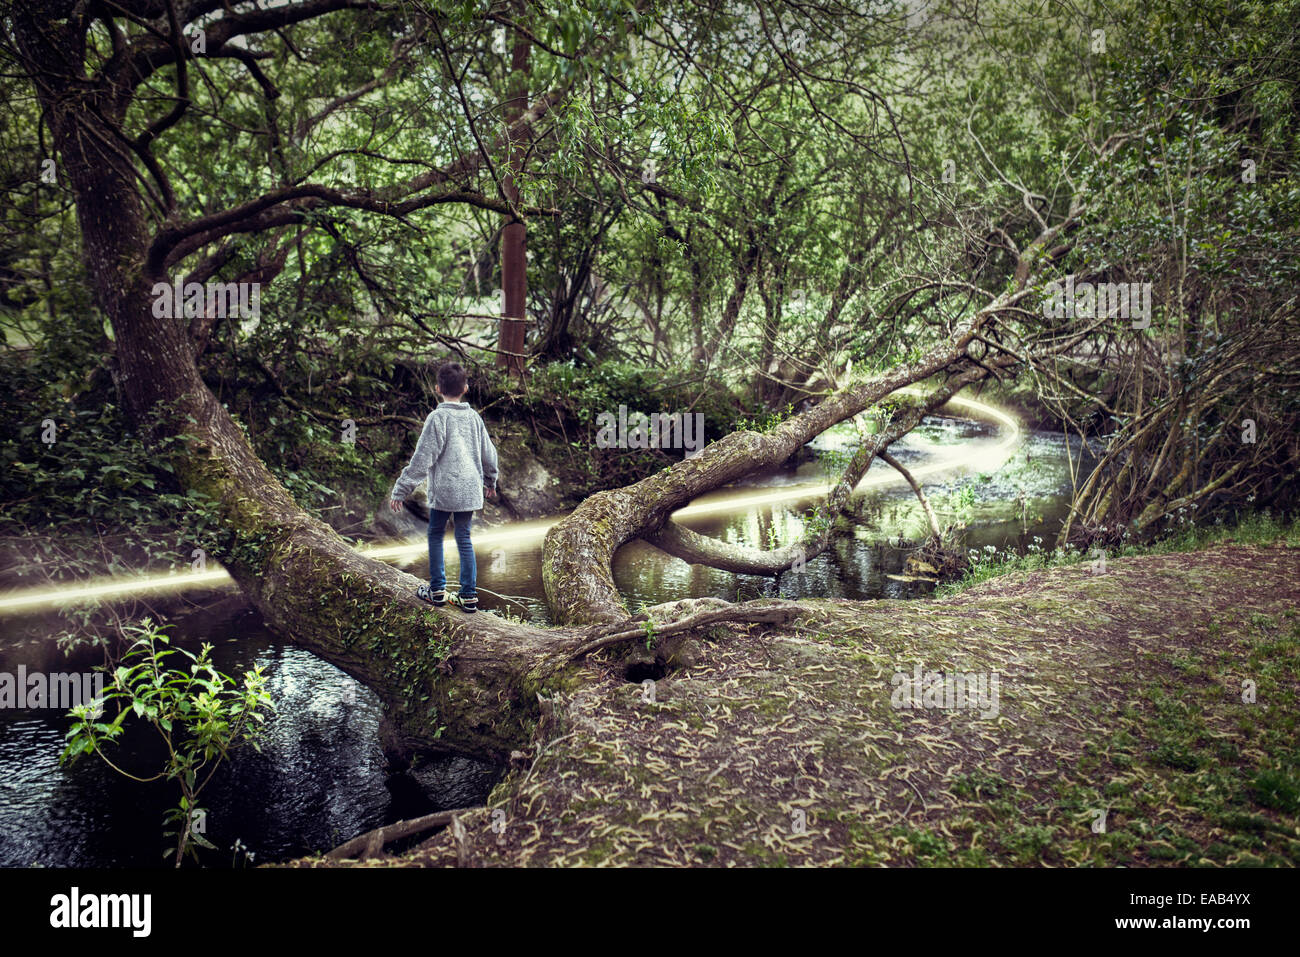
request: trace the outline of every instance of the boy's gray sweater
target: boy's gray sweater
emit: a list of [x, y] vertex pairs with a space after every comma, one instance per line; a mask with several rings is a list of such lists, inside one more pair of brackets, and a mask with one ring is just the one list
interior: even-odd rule
[[483, 487], [495, 489], [498, 473], [497, 453], [480, 416], [467, 403], [443, 401], [427, 416], [412, 459], [397, 480], [390, 497], [394, 500], [404, 500], [421, 481], [427, 481], [429, 508], [450, 512], [480, 510], [484, 505]]

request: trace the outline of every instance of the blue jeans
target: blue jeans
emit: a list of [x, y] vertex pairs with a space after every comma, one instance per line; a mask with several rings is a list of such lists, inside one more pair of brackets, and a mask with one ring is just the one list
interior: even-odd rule
[[459, 578], [461, 598], [476, 598], [476, 561], [471, 539], [472, 511], [447, 512], [431, 508], [428, 535], [430, 589], [435, 592], [444, 590], [446, 582], [443, 549], [443, 538], [448, 520], [454, 518], [454, 536], [460, 560]]

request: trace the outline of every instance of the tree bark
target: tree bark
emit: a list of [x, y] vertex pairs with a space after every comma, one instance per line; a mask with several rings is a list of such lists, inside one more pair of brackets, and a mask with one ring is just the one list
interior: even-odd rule
[[[527, 295], [526, 225], [516, 214], [503, 230], [501, 242], [502, 282], [504, 297], [497, 364], [521, 377], [525, 370], [526, 299]], [[512, 207], [518, 207], [520, 197], [517, 178], [523, 167], [529, 139], [527, 130], [514, 128], [514, 124], [527, 108], [529, 42], [523, 34], [518, 34], [513, 45], [510, 98], [505, 107], [505, 119], [508, 130], [508, 157], [501, 191]], [[514, 8], [516, 17], [524, 12], [524, 4], [517, 2]]]
[[939, 407], [965, 386], [985, 377], [987, 370], [978, 367], [957, 376], [903, 413], [898, 420], [877, 435], [867, 438], [855, 453], [841, 478], [829, 495], [823, 510], [823, 523], [801, 541], [771, 551], [733, 544], [700, 534], [669, 521], [660, 529], [643, 537], [660, 549], [686, 561], [743, 574], [774, 575], [814, 558], [830, 545], [833, 520], [844, 512], [853, 491], [869, 469], [874, 458], [880, 457], [900, 471], [920, 497], [932, 527], [937, 530], [937, 522], [919, 486], [907, 470], [885, 451], [888, 446], [912, 430], [924, 416]]

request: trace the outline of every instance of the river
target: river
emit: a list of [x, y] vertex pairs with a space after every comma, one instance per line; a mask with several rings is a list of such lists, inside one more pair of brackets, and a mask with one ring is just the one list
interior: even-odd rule
[[[330, 848], [373, 827], [433, 811], [482, 803], [501, 773], [498, 768], [461, 757], [436, 758], [404, 774], [387, 775], [378, 741], [379, 705], [375, 695], [330, 664], [270, 634], [227, 585], [219, 568], [196, 575], [96, 582], [75, 590], [0, 596], [0, 672], [88, 670], [98, 660], [86, 652], [65, 656], [47, 636], [67, 625], [52, 608], [88, 597], [186, 591], [212, 598], [203, 609], [170, 619], [175, 642], [192, 649], [211, 641], [217, 666], [228, 674], [262, 665], [276, 707], [261, 754], [245, 748], [219, 771], [204, 794], [207, 839], [226, 850], [238, 840], [262, 864]], [[162, 815], [179, 793], [169, 781], [143, 785], [123, 778], [92, 757], [65, 768], [57, 762], [68, 723], [59, 711], [4, 709], [0, 711], [0, 866], [165, 867]], [[1066, 446], [1061, 434], [1026, 431], [1001, 411], [967, 402], [949, 408], [974, 417], [932, 416], [890, 450], [922, 481], [942, 524], [961, 523], [966, 547], [1003, 549], [1050, 543], [1070, 496]], [[615, 581], [632, 606], [710, 595], [736, 600], [779, 594], [783, 597], [909, 598], [927, 594], [929, 584], [901, 580], [907, 552], [895, 542], [925, 537], [924, 519], [914, 496], [892, 468], [876, 461], [856, 492], [870, 521], [810, 562], [802, 573], [786, 572], [778, 581], [689, 565], [637, 541], [616, 554]], [[818, 437], [811, 461], [712, 492], [674, 515], [692, 529], [728, 540], [767, 548], [798, 536], [804, 512], [824, 495], [857, 431], [846, 423]], [[549, 621], [540, 575], [542, 541], [554, 518], [475, 530], [482, 607], [543, 624]], [[365, 549], [422, 577], [428, 571], [422, 534], [407, 543]], [[144, 732], [128, 735], [117, 748], [122, 760], [139, 771], [160, 766], [158, 744]], [[201, 851], [205, 867], [242, 866], [246, 856], [225, 851]], [[455, 581], [455, 548], [447, 547], [449, 581]]]

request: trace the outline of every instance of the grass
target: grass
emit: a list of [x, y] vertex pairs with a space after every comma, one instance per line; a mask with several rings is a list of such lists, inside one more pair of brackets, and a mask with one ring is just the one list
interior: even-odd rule
[[[1217, 524], [1198, 526], [1190, 522], [1174, 533], [1147, 543], [1133, 543], [1106, 550], [1106, 561], [1141, 555], [1180, 553], [1203, 549], [1217, 543], [1229, 541], [1244, 544], [1268, 544], [1282, 540], [1292, 547], [1300, 547], [1300, 519], [1278, 520], [1266, 512], [1249, 514], [1233, 525]], [[936, 599], [958, 594], [975, 585], [1012, 573], [1076, 565], [1097, 560], [1097, 554], [1070, 547], [1046, 551], [1037, 538], [1025, 553], [970, 550], [971, 565], [960, 579], [938, 585], [931, 596]]]

